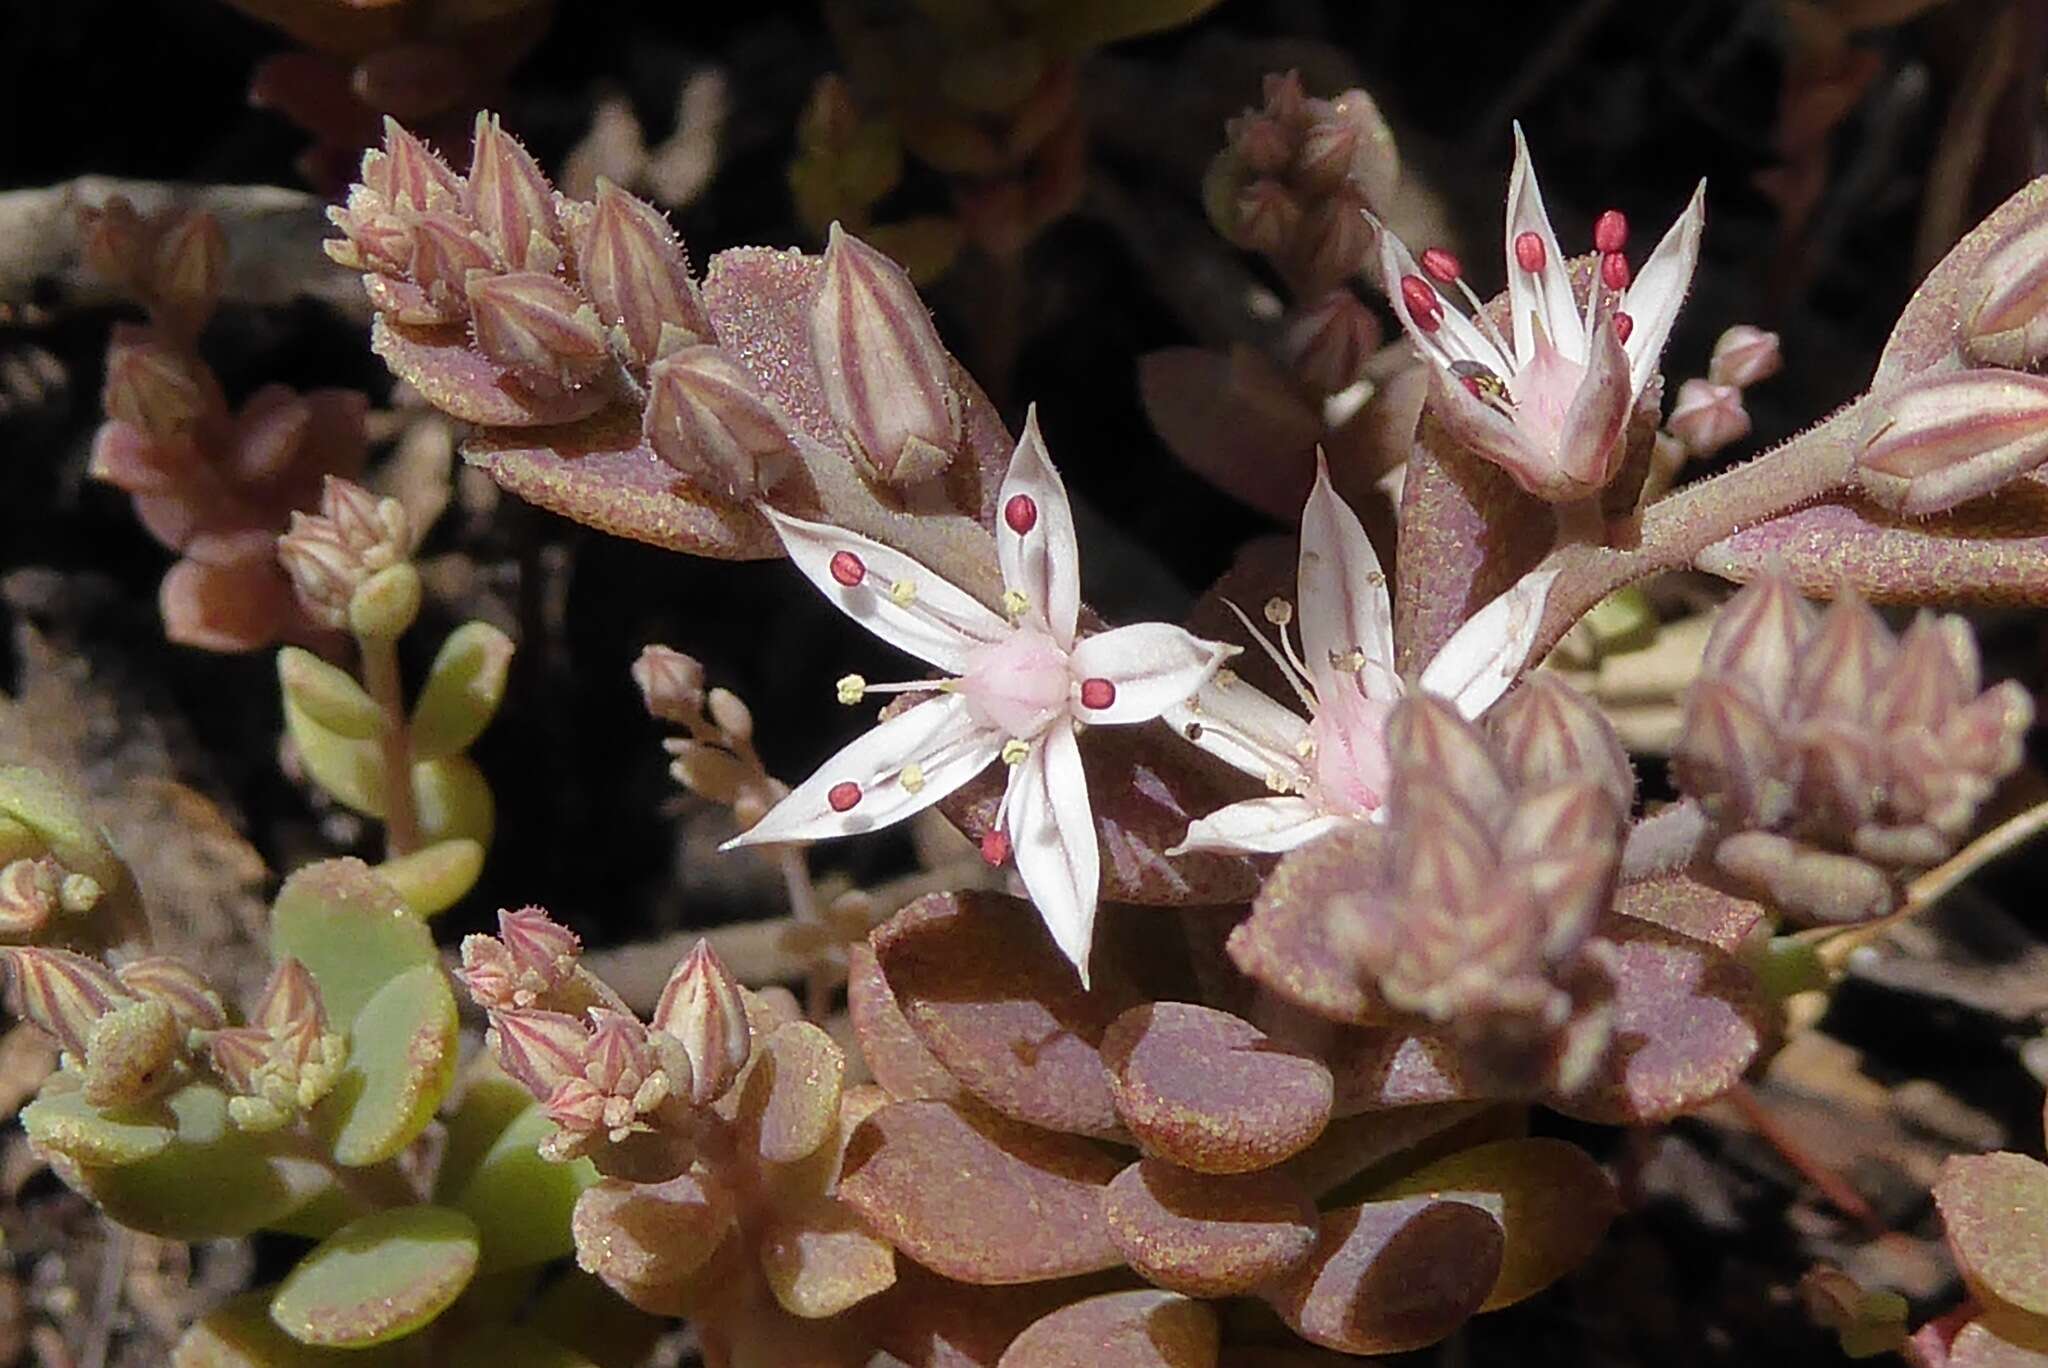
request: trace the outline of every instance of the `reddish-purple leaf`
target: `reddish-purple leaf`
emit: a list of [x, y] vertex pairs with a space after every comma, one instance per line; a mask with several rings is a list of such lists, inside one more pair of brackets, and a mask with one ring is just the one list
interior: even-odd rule
[[2015, 1152], [1952, 1157], [1944, 1165], [1933, 1192], [1948, 1241], [1963, 1274], [1978, 1297], [2038, 1316], [2048, 1316], [2048, 1166]]
[[861, 1306], [855, 1315], [867, 1329], [871, 1344], [913, 1368], [994, 1368], [1006, 1348], [1027, 1326], [1060, 1307], [1127, 1283], [1126, 1274], [1104, 1275], [1008, 1286], [977, 1286], [945, 1279], [907, 1260], [899, 1260], [896, 1286]]
[[1205, 1304], [1171, 1292], [1147, 1289], [1105, 1294], [1064, 1307], [1039, 1320], [1019, 1335], [999, 1361], [998, 1368], [1099, 1368], [1107, 1363], [1130, 1368], [1216, 1368], [1220, 1333], [1215, 1313]]
[[1318, 1240], [1318, 1214], [1309, 1193], [1279, 1171], [1228, 1176], [1201, 1174], [1150, 1158], [1126, 1169], [1111, 1182], [1103, 1197], [1110, 1234], [1133, 1268], [1155, 1284], [1194, 1296], [1217, 1297], [1248, 1293], [1281, 1277], [1308, 1256]]
[[[1311, 1147], [1286, 1162], [1280, 1170], [1313, 1196], [1320, 1197], [1361, 1173], [1418, 1148], [1426, 1154], [1441, 1153], [1445, 1146], [1487, 1136], [1474, 1133], [1495, 1128], [1483, 1104], [1474, 1102], [1412, 1106], [1369, 1112], [1334, 1120]], [[1503, 1107], [1493, 1111], [1504, 1116], [1519, 1109]]]
[[489, 427], [543, 427], [588, 418], [614, 401], [614, 395], [600, 383], [569, 390], [539, 389], [529, 386], [473, 348], [466, 325], [423, 326], [398, 324], [379, 314], [372, 327], [371, 348], [397, 376], [414, 385], [429, 404], [459, 420]]
[[1501, 1228], [1487, 1212], [1468, 1204], [1419, 1196], [1334, 1209], [1323, 1215], [1318, 1243], [1310, 1258], [1267, 1297], [1290, 1327], [1313, 1343], [1354, 1354], [1385, 1354], [1427, 1346], [1449, 1335], [1477, 1311], [1497, 1281], [1502, 1250]]
[[2025, 1317], [1984, 1315], [1964, 1326], [1949, 1346], [1945, 1368], [2048, 1368], [2048, 1329], [2040, 1321]]
[[1380, 828], [1360, 824], [1342, 829], [1287, 855], [1266, 879], [1253, 905], [1253, 915], [1236, 929], [1229, 941], [1229, 951], [1241, 970], [1289, 1002], [1334, 1021], [1364, 1024], [1385, 1020], [1388, 1014], [1369, 992], [1344, 951], [1330, 941], [1327, 908], [1332, 899], [1353, 895], [1364, 885], [1362, 870], [1372, 870], [1384, 857], [1384, 837]]
[[1118, 991], [1113, 975], [1105, 973], [1092, 991], [1086, 991], [1029, 903], [997, 894], [931, 894], [908, 906], [872, 935], [871, 942], [887, 983], [917, 1038], [962, 1087], [1003, 1114], [1047, 1129], [1108, 1137], [1122, 1133], [1098, 1049], [1106, 1027], [1131, 997]]
[[1101, 1050], [1118, 1116], [1146, 1151], [1186, 1168], [1214, 1174], [1244, 1173], [1271, 1167], [1314, 1142], [1329, 1119], [1333, 1094], [1331, 1072], [1320, 1061], [1282, 1049], [1250, 1023], [1223, 1011], [1191, 1003], [1163, 1002], [1141, 1005], [1120, 1015], [1103, 1036]]
[[1737, 954], [1768, 913], [1760, 904], [1696, 880], [1682, 872], [1664, 874], [1623, 884], [1616, 894], [1615, 912], [1660, 926], [1694, 940], [1701, 941], [1728, 955]]
[[1091, 1141], [1034, 1128], [992, 1114], [973, 1114], [937, 1101], [913, 1101], [888, 1104], [860, 1125], [846, 1152], [838, 1196], [902, 1252], [943, 1276], [970, 1283], [1005, 1284], [1069, 1276], [1117, 1266], [1123, 1259], [1107, 1232], [1100, 1194], [1122, 1164]]
[[1335, 1085], [1335, 1115], [1346, 1116], [1383, 1109], [1473, 1100], [1487, 1096], [1478, 1083], [1470, 1079], [1454, 1045], [1443, 1036], [1396, 1027], [1365, 1027], [1344, 1030], [1323, 1054], [1332, 1072]]
[[866, 942], [857, 942], [848, 947], [848, 1013], [860, 1045], [860, 1053], [877, 1082], [897, 1101], [924, 1098], [951, 1101], [964, 1095], [959, 1084], [920, 1041], [901, 1010], [872, 949]]

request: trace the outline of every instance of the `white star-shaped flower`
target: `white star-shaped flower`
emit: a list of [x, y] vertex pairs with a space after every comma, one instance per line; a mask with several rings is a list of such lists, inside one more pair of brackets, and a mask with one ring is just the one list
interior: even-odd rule
[[953, 793], [999, 757], [1009, 765], [1007, 784], [985, 852], [995, 864], [1012, 852], [1026, 890], [1059, 946], [1086, 979], [1101, 874], [1097, 834], [1075, 734], [1080, 726], [1147, 722], [1189, 699], [1238, 648], [1196, 638], [1176, 625], [1140, 623], [1076, 638], [1079, 604], [1078, 550], [1067, 493], [1046, 452], [1032, 411], [998, 496], [997, 548], [1006, 611], [1000, 614], [907, 555], [858, 534], [765, 509], [795, 564], [839, 609], [876, 635], [948, 674], [947, 680], [875, 686], [852, 675], [840, 681], [841, 701], [854, 702], [867, 693], [939, 691], [851, 742], [727, 847], [820, 839], [874, 830], [902, 820]]
[[[1612, 480], [1623, 456], [1623, 431], [1656, 368], [1695, 269], [1704, 216], [1705, 181], [1638, 271], [1625, 255], [1629, 225], [1616, 209], [1600, 214], [1594, 229], [1596, 261], [1586, 307], [1581, 310], [1544, 204], [1520, 125], [1506, 211], [1506, 262], [1510, 331], [1504, 336], [1470, 288], [1455, 257], [1437, 247], [1424, 252], [1420, 261], [1384, 226], [1379, 233], [1383, 284], [1405, 328], [1433, 369], [1435, 409], [1453, 437], [1507, 471], [1528, 493], [1558, 502], [1588, 498]], [[1452, 302], [1441, 287], [1456, 286], [1471, 314]]]
[[[1234, 677], [1220, 677], [1202, 688], [1191, 702], [1168, 711], [1168, 720], [1194, 744], [1267, 783], [1276, 795], [1234, 803], [1194, 822], [1175, 851], [1282, 852], [1306, 843], [1348, 822], [1382, 820], [1390, 770], [1385, 737], [1387, 719], [1408, 688], [1395, 672], [1391, 606], [1383, 570], [1359, 520], [1332, 487], [1322, 461], [1303, 515], [1298, 568], [1300, 654], [1285, 633], [1295, 614], [1281, 599], [1267, 605], [1267, 617], [1281, 629], [1278, 649], [1244, 623], [1289, 680], [1309, 714], [1308, 720]], [[1468, 718], [1477, 718], [1508, 688], [1530, 653], [1555, 570], [1529, 573], [1459, 628], [1423, 670], [1415, 686], [1450, 701]]]

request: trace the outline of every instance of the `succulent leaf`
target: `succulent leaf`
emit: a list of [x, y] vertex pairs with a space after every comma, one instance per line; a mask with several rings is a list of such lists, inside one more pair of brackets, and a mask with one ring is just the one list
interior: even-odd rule
[[272, 1320], [301, 1344], [347, 1348], [372, 1346], [402, 1337], [429, 1323], [459, 1296], [478, 1269], [479, 1237], [476, 1225], [460, 1212], [437, 1206], [410, 1206], [377, 1212], [342, 1227], [307, 1255], [280, 1286], [269, 1307]]

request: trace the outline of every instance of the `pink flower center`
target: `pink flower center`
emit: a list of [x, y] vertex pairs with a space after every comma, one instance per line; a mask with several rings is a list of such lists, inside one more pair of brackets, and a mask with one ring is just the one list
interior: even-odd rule
[[1029, 739], [1041, 731], [1067, 708], [1073, 686], [1067, 655], [1048, 634], [1026, 628], [1014, 632], [998, 642], [978, 648], [968, 657], [968, 667], [956, 685], [977, 721], [1020, 739]]
[[1391, 774], [1386, 747], [1385, 728], [1393, 704], [1367, 698], [1353, 675], [1319, 668], [1316, 681], [1317, 708], [1308, 733], [1314, 746], [1312, 765], [1318, 800], [1327, 812], [1367, 817], [1381, 807]]
[[1566, 417], [1587, 369], [1584, 365], [1568, 358], [1553, 345], [1539, 324], [1531, 354], [1509, 382], [1514, 405], [1516, 422], [1544, 451], [1555, 452], [1560, 444]]

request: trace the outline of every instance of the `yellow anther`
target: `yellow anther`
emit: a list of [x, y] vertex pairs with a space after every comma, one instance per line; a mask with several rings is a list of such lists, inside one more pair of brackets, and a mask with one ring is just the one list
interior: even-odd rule
[[1235, 672], [1227, 668], [1219, 668], [1212, 678], [1217, 685], [1226, 687], [1236, 684], [1240, 678]]
[[891, 584], [888, 591], [890, 599], [900, 607], [909, 607], [916, 600], [916, 587], [914, 581], [906, 578], [898, 580]]
[[1355, 673], [1363, 668], [1367, 661], [1366, 653], [1359, 649], [1355, 649], [1345, 653], [1334, 651], [1329, 652], [1329, 661], [1332, 668], [1342, 671]]
[[1284, 627], [1291, 623], [1294, 614], [1292, 605], [1282, 598], [1277, 596], [1268, 599], [1264, 606], [1263, 615], [1270, 624], [1280, 627]]
[[1012, 738], [1004, 743], [999, 756], [1005, 764], [1013, 766], [1021, 763], [1029, 756], [1030, 750], [1028, 743], [1020, 739]]
[[1010, 589], [1003, 592], [1002, 605], [1006, 614], [1013, 619], [1021, 616], [1027, 611], [1030, 605], [1029, 597], [1020, 590]]
[[1316, 747], [1313, 738], [1305, 736], [1297, 742], [1295, 748], [1299, 756], [1304, 759], [1310, 758], [1314, 755]]
[[914, 795], [925, 786], [926, 777], [921, 767], [915, 763], [904, 765], [899, 775], [900, 782], [905, 791]]
[[851, 706], [862, 701], [868, 684], [861, 675], [856, 673], [844, 676], [836, 682], [836, 694], [839, 704]]
[[1292, 786], [1289, 780], [1278, 772], [1274, 771], [1266, 774], [1264, 782], [1271, 791], [1277, 794], [1285, 794], [1291, 791]]

